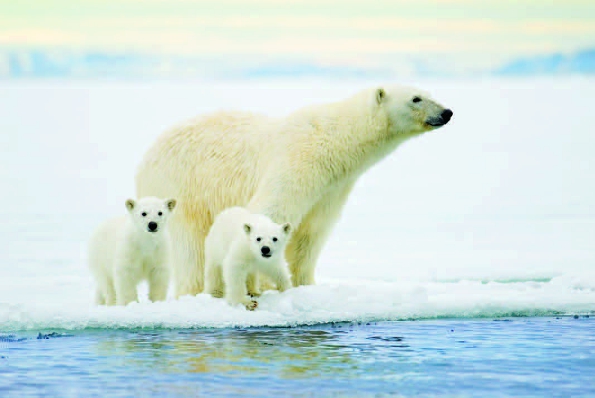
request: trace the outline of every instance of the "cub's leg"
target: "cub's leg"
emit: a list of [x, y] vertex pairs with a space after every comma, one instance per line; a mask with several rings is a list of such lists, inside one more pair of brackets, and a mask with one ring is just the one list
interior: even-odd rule
[[253, 310], [257, 307], [258, 303], [252, 300], [247, 297], [247, 289], [246, 285], [247, 281], [248, 273], [245, 267], [242, 263], [233, 262], [232, 260], [226, 259], [223, 264], [223, 274], [226, 292], [225, 296], [227, 301], [231, 305], [242, 304], [249, 310]]
[[223, 297], [225, 292], [225, 287], [222, 270], [222, 267], [214, 262], [213, 260], [207, 259], [205, 263], [204, 291], [204, 292], [218, 298]]
[[124, 256], [123, 258], [116, 260], [114, 279], [115, 289], [116, 304], [125, 306], [130, 303], [138, 300], [137, 289], [137, 285], [139, 281], [139, 272], [140, 266], [139, 262], [131, 259], [130, 256]]
[[158, 301], [165, 301], [167, 297], [167, 293], [169, 284], [169, 273], [168, 269], [164, 266], [159, 266], [152, 269], [148, 275], [149, 291], [149, 300], [153, 302]]
[[253, 272], [248, 274], [247, 279], [247, 287], [248, 295], [252, 297], [257, 297], [261, 296], [261, 291], [259, 287], [260, 285], [258, 272]]
[[282, 292], [292, 287], [292, 283], [291, 282], [289, 273], [286, 269], [284, 264], [279, 264], [278, 266], [272, 267], [266, 270], [267, 275], [277, 286], [278, 291]]
[[109, 279], [106, 284], [105, 288], [105, 293], [106, 305], [111, 306], [117, 305], [116, 304], [116, 295], [115, 286], [113, 278], [109, 278]]
[[95, 303], [98, 305], [105, 305], [106, 303], [105, 294], [104, 296], [103, 287], [98, 287], [96, 288], [95, 297]]

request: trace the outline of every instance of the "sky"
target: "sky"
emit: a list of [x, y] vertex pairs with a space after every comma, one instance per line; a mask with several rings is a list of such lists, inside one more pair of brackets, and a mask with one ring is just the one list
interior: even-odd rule
[[575, 51], [595, 47], [595, 1], [591, 0], [361, 0], [228, 0], [206, 1], [180, 0], [0, 0], [0, 49], [40, 49], [161, 54], [217, 58], [234, 57], [288, 60], [295, 62], [315, 62], [319, 64], [370, 66], [385, 64], [398, 57], [422, 57], [477, 66], [504, 62], [515, 57]]

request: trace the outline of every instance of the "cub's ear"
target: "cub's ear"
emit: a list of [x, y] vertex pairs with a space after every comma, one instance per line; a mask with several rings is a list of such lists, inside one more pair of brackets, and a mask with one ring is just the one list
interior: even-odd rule
[[382, 88], [378, 88], [376, 91], [376, 98], [377, 104], [379, 104], [383, 102], [386, 97], [386, 94], [384, 89]]
[[127, 209], [129, 212], [133, 210], [136, 205], [136, 202], [132, 199], [128, 199], [125, 201], [125, 205]]
[[246, 224], [243, 225], [244, 230], [246, 234], [250, 234], [252, 228], [251, 225], [246, 223]]
[[169, 211], [172, 211], [175, 207], [177, 203], [178, 202], [174, 199], [167, 199], [165, 202], [167, 207]]
[[282, 229], [285, 234], [288, 234], [291, 230], [291, 225], [290, 223], [286, 223], [282, 225]]

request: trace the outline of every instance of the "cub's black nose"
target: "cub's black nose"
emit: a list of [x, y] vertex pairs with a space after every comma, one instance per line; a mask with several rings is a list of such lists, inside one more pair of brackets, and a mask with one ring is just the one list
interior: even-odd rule
[[270, 248], [267, 246], [263, 246], [261, 249], [261, 253], [264, 255], [266, 255], [270, 254]]
[[150, 231], [155, 231], [159, 225], [155, 222], [152, 221], [148, 223], [148, 227]]
[[441, 114], [442, 120], [443, 118], [444, 123], [446, 123], [450, 120], [453, 115], [453, 114], [452, 110], [449, 109], [445, 109]]

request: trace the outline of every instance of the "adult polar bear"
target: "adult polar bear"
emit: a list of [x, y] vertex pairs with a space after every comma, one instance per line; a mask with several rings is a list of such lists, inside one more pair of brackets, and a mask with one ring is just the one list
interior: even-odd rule
[[236, 112], [221, 112], [201, 117], [165, 132], [147, 152], [137, 171], [136, 184], [138, 196], [174, 197], [178, 198], [178, 207], [169, 224], [172, 241], [172, 266], [176, 296], [199, 294], [203, 289], [204, 241], [215, 216], [224, 209], [233, 206], [242, 206], [255, 213], [265, 214], [277, 223], [291, 223], [295, 230], [285, 251], [294, 286], [315, 284], [314, 273], [317, 259], [358, 177], [406, 140], [446, 124], [453, 113], [416, 88], [395, 86], [365, 90], [343, 101], [304, 108], [282, 118]]

